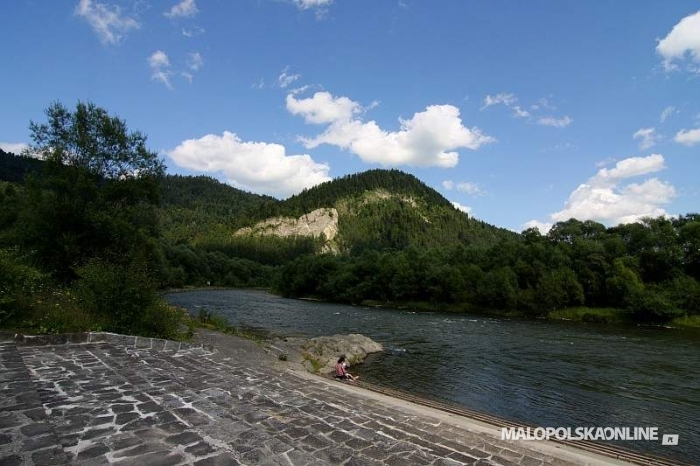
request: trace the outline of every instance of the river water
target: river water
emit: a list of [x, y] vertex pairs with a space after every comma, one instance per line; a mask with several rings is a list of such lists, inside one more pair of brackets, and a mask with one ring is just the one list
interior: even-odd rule
[[[220, 313], [234, 326], [265, 331], [275, 335], [312, 337], [323, 335], [361, 333], [383, 344], [387, 351], [352, 369], [370, 382], [536, 426], [555, 427], [659, 427], [659, 441], [625, 442], [623, 446], [697, 464], [700, 458], [700, 333], [673, 329], [611, 326], [593, 324], [563, 323], [497, 318], [469, 315], [368, 308], [288, 299], [255, 290], [207, 290], [168, 294], [166, 298], [172, 304], [186, 308], [194, 315], [201, 309]], [[661, 446], [661, 434], [679, 434], [679, 446]]]

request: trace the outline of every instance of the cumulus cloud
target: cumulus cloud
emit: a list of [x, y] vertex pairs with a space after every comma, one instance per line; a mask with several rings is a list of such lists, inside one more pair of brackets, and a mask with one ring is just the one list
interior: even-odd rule
[[534, 228], [538, 229], [541, 234], [545, 234], [552, 228], [553, 224], [549, 222], [541, 222], [536, 220], [532, 220], [523, 224], [521, 228], [523, 230]]
[[173, 6], [170, 10], [163, 13], [163, 15], [171, 19], [184, 18], [190, 18], [195, 16], [199, 11], [196, 5], [195, 0], [182, 0], [182, 1]]
[[662, 123], [666, 121], [672, 114], [677, 113], [677, 112], [674, 106], [667, 106], [662, 112], [660, 115], [660, 122]]
[[666, 215], [663, 205], [669, 203], [676, 195], [675, 189], [670, 183], [651, 178], [639, 183], [624, 183], [630, 178], [657, 172], [665, 168], [663, 155], [653, 154], [646, 157], [632, 157], [620, 161], [611, 169], [604, 168], [599, 170], [597, 174], [575, 189], [570, 195], [564, 209], [549, 216], [553, 222], [565, 221], [571, 218], [582, 220], [593, 220], [610, 225], [635, 222], [645, 217], [655, 217]]
[[658, 42], [656, 49], [663, 59], [663, 65], [666, 71], [670, 71], [679, 69], [677, 62], [686, 61], [688, 71], [696, 73], [700, 73], [700, 34], [700, 11], [685, 17], [678, 22], [666, 36]]
[[544, 126], [548, 126], [561, 128], [569, 126], [574, 120], [567, 116], [558, 119], [552, 116], [542, 117], [537, 120], [537, 124]]
[[461, 205], [461, 204], [455, 201], [451, 201], [451, 203], [456, 209], [468, 214], [472, 211], [472, 208], [468, 206]]
[[646, 157], [633, 157], [621, 160], [612, 169], [602, 168], [591, 178], [577, 187], [570, 195], [563, 209], [550, 215], [550, 222], [531, 221], [524, 224], [523, 228], [535, 227], [544, 233], [550, 229], [553, 223], [575, 218], [582, 221], [593, 220], [610, 226], [619, 224], [636, 222], [645, 217], [655, 217], [667, 215], [663, 207], [676, 196], [675, 188], [669, 183], [654, 177], [638, 183], [627, 181], [632, 178], [658, 172], [665, 168], [664, 157], [659, 154], [653, 154]]
[[661, 138], [661, 136], [655, 133], [655, 128], [642, 128], [637, 131], [633, 134], [633, 139], [640, 139], [639, 148], [643, 150], [649, 149], [655, 145]]
[[483, 195], [485, 194], [479, 184], [471, 182], [460, 182], [458, 183], [451, 180], [444, 180], [441, 185], [447, 190], [456, 190], [471, 195]]
[[173, 89], [170, 79], [172, 72], [170, 68], [170, 63], [167, 54], [159, 50], [148, 57], [147, 61], [152, 71], [151, 79], [162, 83], [169, 89]]
[[0, 149], [6, 152], [15, 154], [16, 155], [21, 155], [24, 150], [28, 149], [28, 145], [24, 143], [19, 143], [1, 142], [0, 140]]
[[496, 141], [492, 137], [482, 134], [478, 128], [468, 128], [462, 125], [459, 109], [450, 105], [438, 105], [428, 106], [425, 111], [415, 113], [411, 119], [399, 119], [401, 130], [392, 132], [381, 129], [375, 121], [364, 122], [358, 116], [366, 110], [359, 104], [346, 97], [336, 97], [327, 92], [317, 92], [311, 98], [297, 99], [294, 94], [288, 94], [286, 101], [288, 110], [291, 114], [302, 116], [307, 123], [329, 125], [324, 133], [312, 138], [300, 138], [307, 148], [313, 148], [323, 144], [334, 145], [348, 150], [357, 155], [365, 162], [391, 166], [399, 165], [453, 167], [458, 163], [459, 155], [454, 149], [467, 148], [474, 150], [485, 144]]
[[286, 106], [288, 111], [294, 115], [299, 115], [303, 117], [306, 123], [317, 124], [327, 124], [341, 122], [346, 122], [352, 120], [354, 115], [362, 112], [362, 106], [358, 103], [346, 97], [334, 97], [328, 92], [316, 92], [312, 98], [296, 99], [294, 93], [288, 94], [286, 98]]
[[700, 127], [695, 129], [688, 130], [682, 129], [675, 135], [674, 140], [679, 143], [684, 145], [691, 146], [700, 143]]
[[220, 173], [225, 177], [227, 182], [241, 189], [263, 194], [267, 194], [279, 197], [285, 197], [331, 179], [328, 175], [330, 168], [327, 164], [317, 163], [308, 155], [287, 155], [285, 147], [280, 144], [242, 141], [237, 134], [226, 131], [221, 135], [208, 134], [198, 139], [185, 140], [167, 154], [179, 167], [210, 173]]
[[98, 36], [103, 44], [117, 44], [124, 38], [129, 31], [140, 27], [140, 23], [135, 19], [122, 14], [121, 8], [117, 5], [98, 3], [93, 4], [92, 0], [80, 0], [75, 10], [75, 14], [85, 19]]

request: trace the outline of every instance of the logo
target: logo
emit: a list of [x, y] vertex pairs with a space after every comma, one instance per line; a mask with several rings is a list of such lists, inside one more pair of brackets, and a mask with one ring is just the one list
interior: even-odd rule
[[667, 446], [674, 446], [679, 444], [679, 434], [667, 434], [659, 435], [659, 427], [539, 427], [535, 428], [525, 427], [501, 427], [501, 440], [515, 440], [538, 441], [554, 439], [558, 440], [615, 441], [658, 441], [660, 436], [662, 445]]
[[677, 434], [664, 434], [662, 438], [662, 445], [674, 446], [679, 444], [678, 443], [679, 439], [679, 435]]

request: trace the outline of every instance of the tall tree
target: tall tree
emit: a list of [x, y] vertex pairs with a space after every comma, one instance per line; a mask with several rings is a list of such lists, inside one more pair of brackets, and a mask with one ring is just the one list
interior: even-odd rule
[[139, 261], [149, 263], [155, 260], [154, 247], [148, 242], [159, 233], [151, 210], [159, 197], [159, 182], [164, 172], [164, 165], [155, 153], [146, 149], [146, 137], [139, 131], [129, 131], [124, 121], [91, 103], [79, 102], [73, 112], [58, 102], [51, 104], [46, 110], [47, 121], [42, 123], [30, 122], [30, 130], [32, 141], [28, 151], [44, 160], [42, 173], [28, 177], [29, 204], [18, 221], [24, 246], [36, 252], [36, 257], [53, 276], [64, 282], [69, 282], [76, 278], [78, 268], [96, 256], [108, 261]]

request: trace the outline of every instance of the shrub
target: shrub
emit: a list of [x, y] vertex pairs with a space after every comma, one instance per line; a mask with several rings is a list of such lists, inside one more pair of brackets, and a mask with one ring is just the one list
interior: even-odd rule
[[41, 291], [46, 278], [40, 271], [24, 263], [16, 249], [0, 249], [0, 326], [20, 318], [31, 306], [31, 298]]

